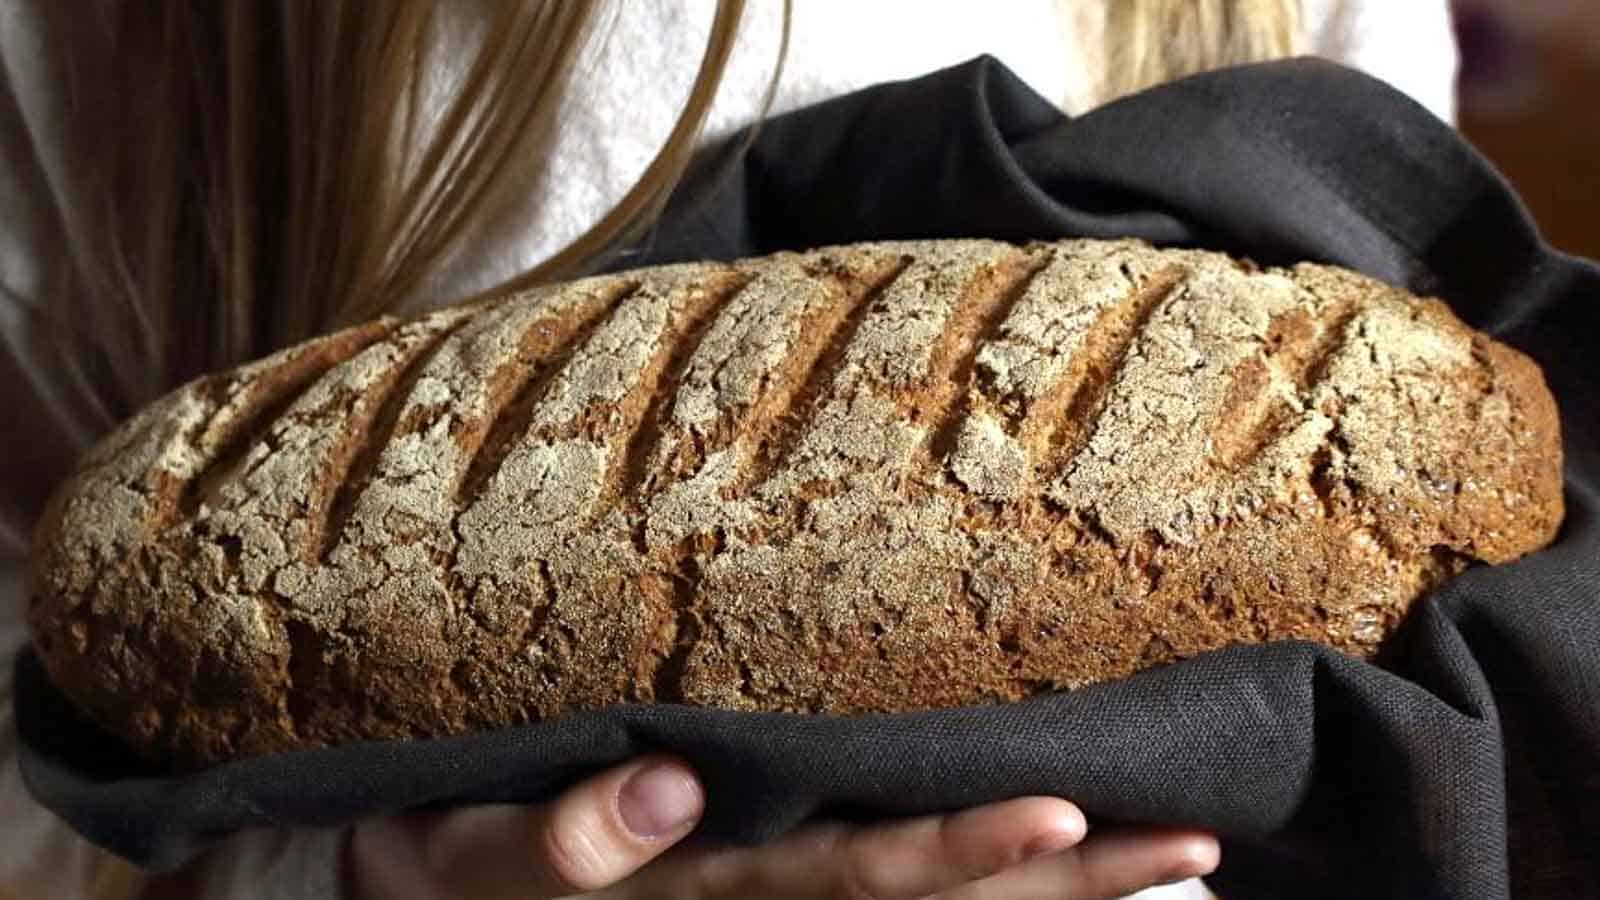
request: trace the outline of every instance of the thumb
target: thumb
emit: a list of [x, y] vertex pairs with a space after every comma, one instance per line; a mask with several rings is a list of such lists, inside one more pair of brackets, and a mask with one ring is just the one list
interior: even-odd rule
[[[409, 825], [411, 853], [419, 855], [437, 897], [539, 900], [598, 890], [624, 879], [691, 832], [703, 811], [704, 792], [688, 766], [667, 757], [649, 756], [636, 759], [577, 784], [550, 803], [538, 806], [486, 805], [453, 811]], [[355, 870], [375, 869], [372, 852], [362, 853], [362, 834], [357, 831]], [[422, 896], [413, 880], [397, 896]], [[376, 833], [367, 844], [379, 842]]]
[[625, 878], [692, 831], [703, 811], [704, 793], [691, 771], [682, 763], [659, 757], [646, 757], [612, 770], [574, 787], [547, 807], [532, 814], [527, 829], [537, 876], [532, 882], [545, 892], [533, 896], [556, 896], [599, 889]]

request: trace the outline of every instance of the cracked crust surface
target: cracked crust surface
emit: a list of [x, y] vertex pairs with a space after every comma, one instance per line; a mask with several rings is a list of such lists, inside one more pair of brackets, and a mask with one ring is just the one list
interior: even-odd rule
[[186, 385], [120, 427], [58, 492], [36, 534], [33, 637], [53, 680], [90, 714], [148, 755], [189, 767], [295, 747], [478, 731], [618, 702], [685, 702], [733, 708], [834, 712], [901, 710], [1006, 699], [1097, 682], [1233, 643], [1298, 637], [1370, 657], [1417, 597], [1473, 562], [1504, 563], [1552, 540], [1562, 515], [1556, 408], [1533, 362], [1459, 323], [1444, 306], [1328, 266], [1262, 271], [1215, 253], [1154, 249], [1134, 241], [1070, 241], [1021, 247], [978, 240], [857, 245], [734, 263], [674, 266], [594, 278], [403, 322], [379, 320]]

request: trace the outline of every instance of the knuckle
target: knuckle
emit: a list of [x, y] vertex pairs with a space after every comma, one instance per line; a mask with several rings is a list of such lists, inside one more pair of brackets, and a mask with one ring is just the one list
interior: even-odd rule
[[613, 866], [608, 863], [608, 855], [601, 847], [595, 835], [580, 823], [552, 816], [539, 829], [536, 841], [537, 851], [551, 879], [562, 889], [574, 892], [583, 892], [596, 890], [610, 885]]
[[964, 834], [958, 829], [953, 816], [942, 816], [938, 822], [933, 843], [940, 858], [961, 883], [975, 882], [996, 873], [1016, 860], [1004, 858], [1004, 850], [991, 841], [987, 841], [975, 853], [970, 836]]
[[878, 856], [874, 854], [869, 843], [857, 839], [854, 833], [842, 830], [836, 838], [836, 851], [833, 857], [841, 862], [838, 869], [839, 893], [844, 900], [892, 900], [884, 883], [884, 876]]
[[748, 889], [749, 872], [740, 863], [740, 858], [725, 851], [701, 853], [691, 856], [685, 866], [680, 890], [672, 896], [699, 898], [723, 898], [760, 896], [762, 894]]
[[864, 881], [859, 873], [853, 874], [849, 871], [843, 876], [840, 886], [840, 894], [841, 900], [889, 900], [884, 896], [878, 893]]

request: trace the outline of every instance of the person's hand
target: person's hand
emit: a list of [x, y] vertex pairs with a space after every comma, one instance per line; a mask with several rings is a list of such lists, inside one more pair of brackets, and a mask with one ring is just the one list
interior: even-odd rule
[[1214, 838], [1201, 832], [1170, 829], [1125, 830], [1087, 837], [1084, 815], [1069, 801], [1046, 797], [1025, 797], [962, 811], [870, 826], [809, 825], [760, 847], [683, 848], [665, 853], [695, 828], [703, 808], [702, 788], [685, 764], [663, 757], [642, 757], [589, 779], [543, 806], [498, 805], [386, 818], [356, 827], [348, 849], [347, 880], [353, 897], [391, 900], [545, 900], [572, 895], [599, 900], [902, 900], [934, 896], [951, 900], [1063, 900], [1119, 896], [1157, 884], [1209, 873], [1217, 864], [1220, 850]]

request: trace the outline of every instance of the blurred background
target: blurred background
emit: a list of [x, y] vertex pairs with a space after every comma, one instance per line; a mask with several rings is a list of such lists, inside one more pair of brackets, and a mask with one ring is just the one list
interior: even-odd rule
[[1600, 0], [1452, 0], [1461, 58], [1459, 123], [1464, 134], [1509, 177], [1532, 211], [1549, 241], [1561, 249], [1600, 259]]

